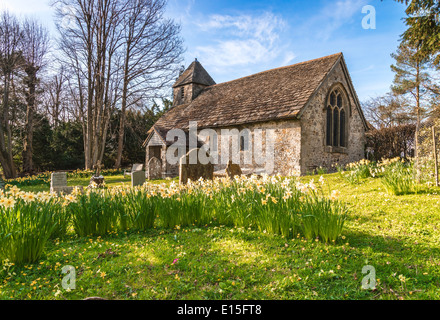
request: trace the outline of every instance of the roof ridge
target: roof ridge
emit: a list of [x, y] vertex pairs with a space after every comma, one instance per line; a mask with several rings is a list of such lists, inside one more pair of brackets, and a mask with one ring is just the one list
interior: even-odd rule
[[343, 56], [343, 52], [338, 52], [340, 53], [337, 53], [318, 58], [309, 60], [286, 66], [280, 67], [275, 68], [263, 71], [257, 73], [242, 77], [232, 80], [212, 85], [209, 88], [226, 84], [240, 80], [252, 77], [258, 75], [270, 72], [277, 70], [285, 69], [289, 68], [303, 64], [314, 62], [319, 61], [317, 60], [322, 60], [335, 56]]

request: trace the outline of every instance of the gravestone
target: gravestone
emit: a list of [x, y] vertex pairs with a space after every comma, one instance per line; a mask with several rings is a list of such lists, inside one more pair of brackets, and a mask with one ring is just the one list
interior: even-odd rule
[[242, 175], [242, 171], [239, 165], [237, 164], [232, 164], [234, 163], [230, 160], [227, 166], [225, 171], [226, 171], [227, 176], [232, 179], [236, 176], [240, 176]]
[[132, 169], [131, 167], [131, 172], [127, 172], [127, 170], [124, 170], [124, 178], [126, 175], [130, 175], [134, 172], [138, 171], [142, 171], [143, 169], [143, 164], [133, 164]]
[[74, 187], [68, 187], [67, 184], [67, 173], [65, 172], [56, 172], [51, 174], [51, 179], [50, 192], [53, 192], [59, 194], [61, 193], [68, 194], [72, 193]]
[[145, 175], [145, 171], [136, 171], [131, 174], [131, 185], [132, 187], [141, 186], [145, 183], [146, 179]]
[[[179, 181], [180, 184], [187, 184], [188, 180], [195, 181], [199, 180], [201, 177], [205, 180], [213, 180], [214, 172], [214, 166], [210, 160], [208, 164], [201, 164], [198, 157], [199, 152], [199, 148], [190, 151], [187, 155], [183, 156], [180, 160]], [[194, 158], [194, 163], [189, 162]]]
[[161, 161], [157, 158], [156, 157], [152, 157], [149, 162], [148, 165], [148, 176], [149, 180], [163, 179], [162, 178], [162, 165]]
[[141, 171], [143, 170], [143, 164], [134, 164], [132, 168], [132, 172]]

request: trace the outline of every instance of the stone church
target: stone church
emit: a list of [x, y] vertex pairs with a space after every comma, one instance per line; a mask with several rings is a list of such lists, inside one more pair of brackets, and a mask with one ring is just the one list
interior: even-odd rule
[[[257, 130], [271, 130], [274, 134], [274, 169], [272, 174], [290, 175], [295, 174], [303, 175], [321, 167], [330, 169], [336, 164], [342, 165], [363, 159], [365, 150], [365, 135], [368, 127], [342, 53], [339, 53], [317, 59], [262, 72], [217, 85], [197, 59], [182, 73], [173, 86], [174, 106], [155, 123], [143, 145], [146, 149], [146, 169], [152, 157], [160, 160], [162, 171], [161, 178], [178, 176], [179, 171], [178, 164], [169, 164], [166, 160], [166, 152], [172, 143], [166, 140], [167, 132], [173, 129], [188, 131], [190, 121], [197, 121], [198, 130], [211, 128], [220, 134], [216, 141], [199, 141], [199, 144], [210, 143], [212, 148], [219, 152], [221, 140], [220, 131], [224, 129], [233, 129], [244, 130], [251, 133], [246, 141], [240, 139], [240, 154], [245, 154], [249, 149], [248, 144], [253, 142], [253, 133]], [[250, 172], [256, 172], [260, 169], [254, 163], [245, 168]], [[214, 170], [225, 170], [225, 164], [217, 164]]]

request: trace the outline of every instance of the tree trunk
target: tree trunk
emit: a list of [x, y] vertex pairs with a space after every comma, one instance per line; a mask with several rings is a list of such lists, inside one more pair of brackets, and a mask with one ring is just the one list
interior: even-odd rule
[[85, 137], [85, 146], [86, 144], [85, 153], [85, 169], [89, 170], [93, 169], [92, 157], [93, 141], [93, 105], [94, 83], [93, 66], [92, 68], [93, 58], [93, 42], [93, 29], [92, 25], [91, 16], [87, 15], [86, 21], [87, 27], [87, 80], [88, 84], [87, 101], [87, 133]]
[[36, 75], [37, 69], [31, 66], [26, 68], [27, 78], [25, 82], [28, 88], [28, 92], [26, 94], [27, 107], [25, 127], [25, 132], [24, 145], [22, 154], [23, 158], [23, 172], [31, 174], [34, 172], [33, 159], [33, 123], [35, 108], [35, 99], [37, 80]]
[[[1, 114], [0, 125], [0, 162], [2, 166], [4, 175], [6, 179], [16, 178], [16, 171], [12, 156], [11, 135], [11, 131], [9, 121], [9, 90], [11, 78], [11, 74], [5, 74], [4, 77], [4, 84], [3, 107], [3, 113]], [[7, 140], [8, 144], [6, 144], [5, 137], [5, 132], [7, 135]]]
[[128, 78], [127, 73], [124, 78], [124, 83], [122, 96], [121, 111], [119, 128], [118, 137], [118, 145], [116, 161], [115, 165], [115, 169], [119, 169], [121, 167], [122, 159], [122, 155], [124, 142], [125, 126], [126, 114], [127, 100], [128, 82]]
[[420, 184], [420, 176], [421, 174], [420, 169], [419, 148], [419, 134], [421, 118], [420, 101], [420, 67], [418, 62], [417, 65], [417, 70], [416, 81], [417, 85], [416, 90], [416, 107], [417, 119], [416, 123], [415, 140], [415, 156], [416, 182]]

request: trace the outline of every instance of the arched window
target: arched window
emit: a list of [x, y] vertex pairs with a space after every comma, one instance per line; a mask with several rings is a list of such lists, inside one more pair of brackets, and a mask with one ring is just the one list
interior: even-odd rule
[[335, 90], [330, 93], [327, 103], [328, 105], [326, 109], [326, 145], [336, 147], [346, 147], [347, 127], [346, 129], [347, 122], [343, 96], [341, 90]]

